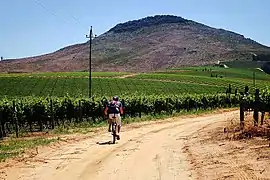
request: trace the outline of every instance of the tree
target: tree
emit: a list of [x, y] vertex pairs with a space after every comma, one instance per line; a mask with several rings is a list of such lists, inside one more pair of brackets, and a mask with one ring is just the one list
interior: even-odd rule
[[1, 56], [1, 61], [4, 60], [3, 56]]

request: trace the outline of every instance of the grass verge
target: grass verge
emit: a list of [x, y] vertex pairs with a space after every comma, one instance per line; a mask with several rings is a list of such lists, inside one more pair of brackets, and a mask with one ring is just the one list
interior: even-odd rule
[[35, 148], [35, 147], [40, 146], [46, 145], [56, 141], [58, 139], [51, 139], [40, 137], [42, 138], [30, 139], [16, 139], [12, 138], [7, 140], [2, 140], [4, 141], [0, 142], [0, 162], [5, 161], [6, 159], [14, 157], [19, 155], [23, 153], [28, 149]]
[[[172, 114], [163, 114], [152, 116], [154, 115], [142, 115], [142, 117], [136, 117], [132, 118], [130, 117], [123, 119], [122, 120], [122, 124], [123, 126], [127, 124], [137, 123], [141, 122], [150, 121], [156, 121], [168, 118], [176, 117], [180, 116], [192, 116], [205, 115], [220, 111], [226, 111], [237, 110], [238, 108], [226, 108], [224, 109], [214, 109], [210, 110], [210, 109], [205, 110], [191, 111], [184, 111], [178, 112], [180, 113], [175, 112]], [[73, 123], [62, 125], [58, 127], [51, 132], [53, 134], [74, 134], [72, 133], [86, 134], [90, 132], [96, 131], [96, 128], [107, 127], [107, 120], [103, 121], [100, 121], [95, 123], [89, 122], [84, 122], [77, 124]]]

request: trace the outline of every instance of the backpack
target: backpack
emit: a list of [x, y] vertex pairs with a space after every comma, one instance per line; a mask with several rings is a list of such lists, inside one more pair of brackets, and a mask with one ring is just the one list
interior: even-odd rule
[[111, 101], [108, 106], [109, 113], [119, 113], [120, 112], [119, 109], [119, 105], [117, 101]]

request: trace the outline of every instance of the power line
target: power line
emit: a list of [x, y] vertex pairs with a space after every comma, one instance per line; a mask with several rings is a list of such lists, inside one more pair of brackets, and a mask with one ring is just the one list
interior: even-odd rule
[[[38, 0], [34, 0], [36, 3], [46, 11], [49, 13], [50, 13], [56, 17], [59, 17], [52, 11], [51, 11], [47, 8]], [[61, 20], [61, 21], [67, 24], [70, 24], [68, 22], [62, 19]]]
[[[50, 13], [66, 24], [69, 25], [70, 25], [70, 23], [64, 19], [58, 17], [57, 14], [52, 11], [43, 4], [38, 0], [34, 0], [39, 6], [49, 13]], [[82, 27], [84, 28], [82, 29], [88, 29], [88, 27], [83, 24], [80, 20], [73, 15], [70, 15], [75, 22]]]
[[84, 29], [88, 28], [87, 29], [89, 28], [83, 24], [80, 20], [73, 15], [70, 16], [75, 20], [78, 25], [81, 25]]
[[[65, 19], [61, 18], [54, 12], [48, 8], [39, 0], [34, 0], [40, 7], [49, 13], [56, 17], [61, 21], [67, 25], [70, 26], [71, 24], [71, 22], [70, 22]], [[77, 23], [75, 24], [79, 25], [78, 27], [85, 29], [85, 30], [89, 28], [87, 27], [77, 18], [73, 15], [71, 13], [70, 17], [72, 17], [72, 19]], [[77, 57], [82, 51], [78, 51], [73, 57], [73, 59], [76, 59]], [[74, 42], [74, 39], [73, 40]]]

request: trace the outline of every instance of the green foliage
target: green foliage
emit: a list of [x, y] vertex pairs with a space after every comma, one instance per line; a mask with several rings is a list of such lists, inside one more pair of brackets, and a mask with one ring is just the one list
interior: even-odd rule
[[190, 75], [204, 77], [202, 76], [210, 77], [211, 73], [224, 76], [225, 77], [230, 80], [235, 79], [239, 79], [252, 80], [253, 78], [253, 72], [257, 73], [256, 74], [256, 80], [270, 80], [270, 76], [264, 72], [261, 71], [255, 68], [240, 67], [236, 68], [223, 68], [215, 66], [200, 66], [198, 67], [197, 67], [176, 68], [172, 70], [169, 70], [165, 72], [158, 72], [162, 74], [167, 74], [186, 75]]
[[[41, 131], [45, 128], [52, 128], [55, 126], [65, 125], [67, 123], [77, 123], [86, 121], [95, 124], [104, 121], [103, 111], [110, 98], [105, 97], [94, 97], [90, 99], [86, 98], [72, 98], [67, 96], [63, 98], [58, 98], [28, 97], [13, 99], [9, 99], [5, 98], [0, 101], [0, 119], [2, 123], [2, 127], [6, 133], [13, 133], [15, 129], [14, 120], [15, 115], [18, 119], [18, 124], [20, 131]], [[121, 100], [124, 106], [125, 112], [125, 117], [134, 117], [143, 115], [170, 114], [174, 112], [197, 110], [204, 109], [202, 110], [226, 107], [237, 106], [240, 101], [240, 96], [231, 95], [230, 99], [226, 94], [215, 94], [211, 95], [207, 94], [199, 94], [195, 95], [174, 95], [176, 96], [166, 95], [162, 96], [154, 95], [149, 96], [147, 95], [121, 96]], [[13, 108], [13, 100], [16, 105], [16, 112]]]
[[[188, 84], [197, 85], [202, 84], [200, 85], [205, 85], [204, 87], [208, 93], [209, 92], [211, 91], [207, 91], [208, 87], [212, 86], [218, 87], [221, 89], [227, 88], [231, 83], [232, 88], [243, 89], [247, 84], [249, 87], [253, 87], [253, 78], [252, 80], [253, 73], [247, 74], [241, 74], [241, 70], [238, 74], [238, 78], [235, 77], [237, 77], [236, 72], [217, 72], [213, 71], [214, 77], [211, 77], [211, 72], [207, 72], [203, 71], [199, 72], [193, 71], [187, 71], [182, 72], [163, 72], [148, 74], [140, 74], [134, 77], [131, 78], [136, 79], [143, 79], [151, 81], [149, 80], [155, 81], [153, 80], [170, 81], [179, 82]], [[264, 73], [263, 75], [261, 72], [256, 72], [256, 87], [259, 88], [264, 88], [269, 84], [270, 76]], [[215, 74], [216, 76], [217, 73], [220, 77], [216, 78]], [[224, 78], [220, 78], [221, 75]], [[207, 84], [208, 86], [207, 88], [206, 86]]]
[[257, 109], [262, 112], [269, 112], [270, 110], [270, 89], [268, 88], [267, 88], [260, 91], [259, 96], [258, 95], [256, 99], [256, 95], [249, 95], [243, 94], [245, 95], [241, 98], [240, 103], [244, 108], [249, 109]]
[[264, 89], [261, 94], [260, 97], [260, 98], [262, 102], [266, 107], [270, 108], [270, 89]]
[[[92, 93], [97, 96], [113, 96], [117, 94], [122, 94], [131, 95], [135, 93], [139, 94], [154, 95], [159, 94], [170, 95], [168, 94], [174, 95], [173, 94], [177, 95], [185, 93], [194, 94], [194, 93], [201, 94], [199, 93], [225, 92], [226, 88], [222, 87], [214, 86], [210, 85], [190, 84], [183, 82], [175, 82], [149, 81], [134, 79], [124, 78], [126, 79], [114, 78], [92, 78]], [[27, 77], [0, 77], [1, 84], [0, 89], [0, 96], [15, 97], [34, 96], [38, 96], [45, 97], [50, 96], [63, 97], [67, 94], [73, 97], [88, 97], [88, 78], [41, 78], [35, 77], [31, 78]]]
[[[269, 84], [270, 76], [265, 73], [258, 70], [230, 68], [226, 69], [218, 67], [208, 66], [203, 67], [190, 67], [167, 71], [166, 72], [144, 73], [126, 78], [114, 78], [114, 76], [118, 76], [126, 73], [110, 72], [94, 72], [92, 76], [99, 77], [110, 77], [108, 78], [92, 78], [92, 93], [97, 96], [112, 96], [116, 94], [120, 94], [131, 95], [135, 93], [137, 94], [154, 95], [158, 94], [165, 95], [179, 95], [185, 93], [191, 94], [214, 93], [224, 93], [230, 84], [233, 91], [237, 88], [240, 92], [247, 84], [252, 89], [254, 89], [253, 82], [253, 72], [254, 70], [256, 79], [255, 83], [257, 88], [263, 89]], [[31, 74], [31, 76], [22, 74], [0, 74], [0, 80], [1, 84], [0, 89], [0, 96], [15, 97], [33, 96], [42, 97], [52, 96], [63, 97], [67, 94], [73, 97], [88, 97], [88, 72], [62, 72], [60, 73], [43, 73]], [[214, 77], [210, 77], [212, 73]]]
[[238, 62], [236, 59], [235, 61], [231, 61], [225, 62], [223, 63], [225, 64], [231, 68], [246, 68], [244, 69], [250, 68], [248, 69], [254, 68], [252, 69], [257, 68], [261, 68], [262, 63], [263, 64], [262, 62], [254, 61], [247, 61], [241, 60], [243, 61], [238, 60]]

